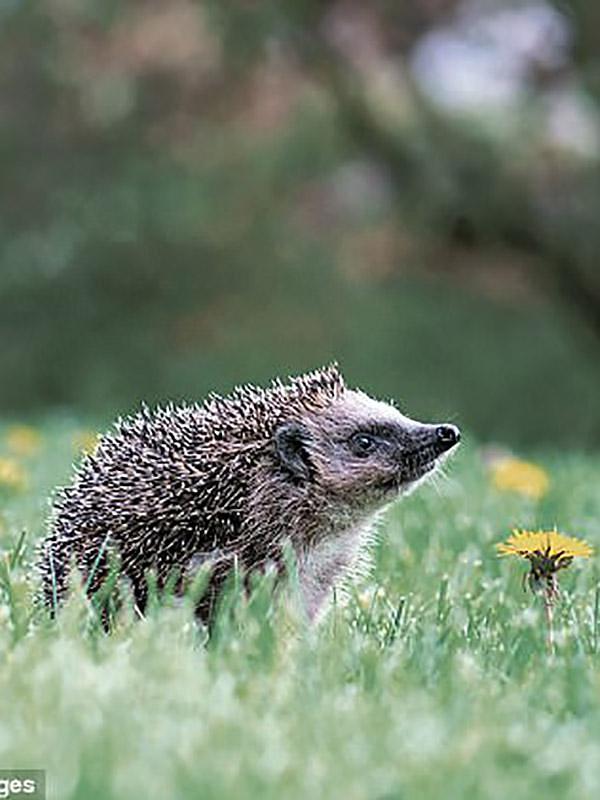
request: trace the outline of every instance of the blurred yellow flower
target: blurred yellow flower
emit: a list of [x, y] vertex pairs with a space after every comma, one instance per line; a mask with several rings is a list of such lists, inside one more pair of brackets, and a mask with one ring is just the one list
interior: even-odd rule
[[27, 481], [26, 473], [19, 463], [12, 459], [4, 458], [0, 458], [0, 487], [5, 487], [10, 489], [17, 490], [25, 488]]
[[6, 443], [10, 451], [18, 456], [30, 456], [39, 450], [42, 440], [40, 433], [33, 427], [25, 425], [14, 425], [9, 428], [6, 435]]
[[380, 586], [378, 588], [372, 587], [366, 588], [357, 595], [357, 601], [360, 608], [365, 612], [371, 610], [375, 604], [377, 600], [383, 600], [386, 596], [386, 591], [384, 587]]
[[358, 604], [362, 611], [367, 612], [371, 607], [373, 603], [374, 598], [374, 594], [372, 590], [364, 590], [357, 595], [357, 600]]
[[491, 466], [492, 482], [495, 488], [501, 491], [512, 491], [535, 500], [539, 500], [547, 493], [550, 483], [548, 474], [544, 469], [530, 462], [507, 456], [495, 461]]
[[72, 445], [75, 450], [86, 455], [94, 454], [100, 438], [100, 434], [94, 431], [88, 430], [82, 430], [75, 433], [72, 438]]

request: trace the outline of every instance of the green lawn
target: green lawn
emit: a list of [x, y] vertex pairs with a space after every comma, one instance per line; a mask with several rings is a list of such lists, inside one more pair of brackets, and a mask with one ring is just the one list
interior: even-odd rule
[[[345, 608], [338, 605], [317, 630], [307, 631], [283, 609], [276, 610], [260, 586], [248, 606], [234, 601], [207, 647], [185, 608], [161, 607], [140, 623], [125, 615], [110, 638], [100, 632], [92, 613], [76, 595], [55, 624], [41, 619], [31, 623], [27, 576], [35, 540], [43, 533], [49, 490], [68, 477], [78, 425], [66, 418], [43, 425], [39, 445], [16, 442], [22, 454], [9, 455], [5, 427], [0, 429], [0, 454], [21, 464], [28, 486], [0, 487], [0, 767], [46, 768], [51, 798], [172, 800], [176, 798], [346, 800], [558, 798], [576, 800], [600, 797], [600, 633], [597, 559], [575, 564], [561, 576], [563, 595], [557, 611], [557, 656], [546, 654], [542, 609], [521, 587], [524, 564], [496, 557], [492, 543], [506, 537], [511, 526], [553, 526], [600, 546], [600, 458], [570, 453], [527, 453], [550, 473], [551, 489], [540, 503], [494, 490], [490, 484], [474, 442], [467, 441], [441, 484], [426, 486], [390, 512], [375, 554], [375, 569]], [[24, 559], [14, 549], [23, 529], [27, 532]]]

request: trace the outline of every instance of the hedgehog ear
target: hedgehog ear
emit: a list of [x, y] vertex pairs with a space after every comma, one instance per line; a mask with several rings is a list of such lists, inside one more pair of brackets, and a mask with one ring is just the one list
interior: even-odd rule
[[292, 422], [281, 425], [275, 432], [275, 447], [282, 467], [298, 480], [303, 481], [309, 481], [312, 471], [307, 446], [309, 435], [305, 427], [298, 423]]

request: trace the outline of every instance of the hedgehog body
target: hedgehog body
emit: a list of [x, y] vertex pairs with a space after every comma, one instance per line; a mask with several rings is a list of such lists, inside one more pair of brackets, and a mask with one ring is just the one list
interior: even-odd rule
[[114, 562], [130, 582], [137, 607], [143, 613], [147, 600], [148, 575], [152, 571], [159, 586], [174, 578], [177, 592], [202, 565], [210, 567], [209, 587], [198, 606], [198, 616], [209, 622], [222, 584], [235, 566], [245, 574], [271, 568], [284, 575], [287, 547], [294, 551], [307, 614], [314, 619], [324, 606], [333, 586], [359, 562], [376, 516], [389, 503], [419, 482], [458, 441], [458, 431], [452, 426], [423, 425], [408, 419], [392, 406], [347, 388], [337, 367], [332, 366], [262, 389], [244, 385], [227, 397], [211, 396], [204, 405], [171, 406], [142, 412], [118, 422], [80, 466], [71, 485], [62, 490], [55, 500], [50, 532], [42, 544], [40, 566], [44, 599], [54, 610], [68, 591], [70, 567], [75, 563], [91, 596], [102, 586]]

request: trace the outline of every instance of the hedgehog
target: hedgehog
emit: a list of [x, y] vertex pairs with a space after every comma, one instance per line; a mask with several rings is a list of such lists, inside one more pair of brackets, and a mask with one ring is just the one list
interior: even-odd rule
[[273, 570], [277, 581], [288, 573], [291, 552], [302, 604], [310, 621], [320, 618], [335, 589], [363, 563], [382, 511], [425, 479], [460, 441], [460, 431], [452, 424], [422, 424], [405, 416], [392, 404], [375, 400], [360, 390], [348, 388], [336, 363], [282, 382], [278, 379], [264, 389], [249, 384], [237, 388], [228, 396], [210, 395], [203, 404], [168, 405], [151, 410], [146, 406], [132, 416], [119, 419], [77, 469], [71, 484], [55, 494], [48, 535], [42, 542], [39, 562], [42, 597], [53, 614], [68, 593], [71, 567], [77, 567], [89, 596], [95, 597], [114, 569], [130, 584], [136, 609], [143, 615], [149, 596], [149, 575], [158, 587], [170, 586], [180, 595], [199, 569], [209, 574], [208, 584], [196, 607], [198, 619], [210, 625], [224, 584], [234, 569], [245, 576]]

